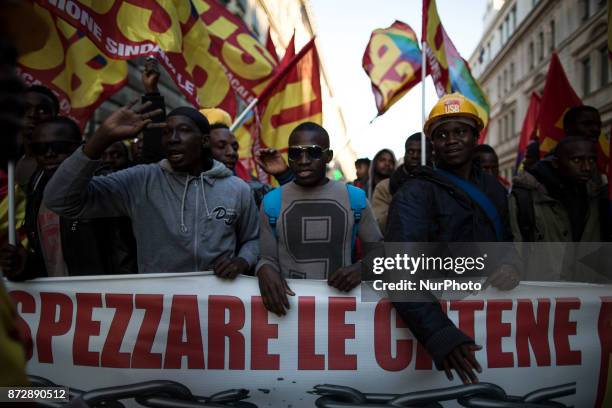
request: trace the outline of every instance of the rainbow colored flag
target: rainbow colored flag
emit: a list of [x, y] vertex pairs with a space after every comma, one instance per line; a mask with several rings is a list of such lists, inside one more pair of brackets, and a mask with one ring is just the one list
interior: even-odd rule
[[432, 76], [439, 97], [452, 92], [458, 92], [474, 103], [485, 126], [480, 138], [479, 143], [484, 142], [488, 124], [490, 108], [487, 97], [472, 75], [468, 63], [461, 56], [448, 36], [441, 23], [437, 10], [435, 0], [423, 0], [423, 24], [422, 39], [426, 44], [427, 70]]
[[421, 81], [421, 60], [422, 56], [415, 33], [409, 25], [397, 20], [386, 29], [377, 29], [373, 31], [362, 59], [362, 65], [365, 71], [370, 78], [379, 116], [385, 112], [406, 93]]

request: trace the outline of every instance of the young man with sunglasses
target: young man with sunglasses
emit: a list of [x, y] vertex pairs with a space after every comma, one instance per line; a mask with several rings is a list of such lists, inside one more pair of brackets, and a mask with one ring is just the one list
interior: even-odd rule
[[[294, 296], [285, 278], [326, 279], [329, 285], [343, 291], [349, 291], [361, 283], [361, 262], [353, 262], [353, 239], [355, 219], [346, 183], [331, 180], [326, 177], [326, 166], [332, 159], [333, 153], [329, 148], [329, 136], [324, 128], [311, 122], [304, 122], [294, 129], [289, 138], [288, 156], [290, 168], [296, 177], [293, 181], [266, 195], [260, 213], [260, 246], [261, 256], [256, 271], [264, 304], [268, 310], [279, 315], [284, 315], [289, 307], [288, 295]], [[382, 237], [363, 191], [353, 186], [347, 186], [361, 194], [364, 206], [358, 226], [358, 235], [363, 242], [379, 242]], [[278, 205], [278, 214], [273, 216], [269, 210]], [[272, 202], [275, 194], [281, 192], [276, 203]]]
[[27, 195], [25, 221], [25, 228], [28, 238], [28, 247], [8, 245], [0, 250], [0, 263], [6, 276], [10, 279], [21, 280], [47, 276], [87, 275], [111, 273], [108, 253], [103, 251], [98, 231], [94, 223], [88, 220], [61, 217], [49, 209], [43, 202], [43, 193], [46, 185], [57, 169], [77, 148], [81, 143], [81, 134], [78, 125], [70, 119], [63, 117], [57, 117], [37, 126], [34, 130], [29, 148], [38, 165], [26, 188]]

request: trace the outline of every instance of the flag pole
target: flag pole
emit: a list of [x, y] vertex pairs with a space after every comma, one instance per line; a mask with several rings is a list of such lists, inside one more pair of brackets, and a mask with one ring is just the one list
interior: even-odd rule
[[424, 132], [425, 118], [425, 111], [426, 89], [425, 82], [427, 69], [426, 64], [426, 51], [427, 45], [425, 41], [422, 41], [422, 60], [421, 71], [422, 99], [422, 121], [421, 144], [421, 165], [424, 166], [426, 165], [426, 137]]
[[16, 227], [15, 204], [15, 162], [11, 160], [8, 163], [8, 218], [9, 216], [8, 231], [9, 233], [8, 238], [9, 244], [16, 245]]
[[295, 66], [307, 52], [311, 50], [315, 43], [315, 36], [295, 55], [291, 61], [281, 68], [274, 78], [272, 78], [268, 84], [257, 98], [254, 99], [241, 113], [234, 122], [230, 128], [232, 132], [239, 126], [241, 122], [246, 116], [255, 106], [259, 101], [265, 99], [268, 95], [280, 82], [287, 74], [290, 70], [294, 68]]

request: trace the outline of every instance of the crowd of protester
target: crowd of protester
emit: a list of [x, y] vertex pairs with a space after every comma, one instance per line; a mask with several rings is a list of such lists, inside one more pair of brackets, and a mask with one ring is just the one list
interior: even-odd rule
[[[255, 152], [255, 163], [281, 186], [275, 188], [254, 178], [240, 165], [238, 141], [231, 130], [231, 117], [220, 109], [177, 108], [167, 113], [162, 95], [158, 91], [159, 70], [154, 60], [148, 60], [141, 75], [145, 92], [139, 104], [133, 102], [112, 113], [85, 142], [77, 123], [59, 114], [59, 102], [51, 90], [37, 84], [22, 91], [25, 123], [19, 134], [17, 180], [26, 215], [19, 225], [26, 237], [14, 246], [4, 242], [0, 251], [0, 265], [6, 278], [21, 281], [40, 277], [212, 270], [220, 278], [233, 279], [242, 274], [256, 275], [266, 309], [283, 316], [290, 307], [289, 296], [295, 295], [286, 279], [322, 279], [337, 290], [350, 291], [362, 282], [361, 242], [610, 242], [611, 234], [605, 178], [598, 172], [596, 142], [602, 128], [598, 110], [586, 105], [568, 110], [563, 121], [566, 136], [548, 156], [540, 158], [537, 143], [529, 144], [524, 162], [511, 183], [499, 175], [499, 160], [492, 146], [476, 144], [483, 124], [474, 106], [460, 94], [446, 95], [434, 106], [424, 127], [426, 164], [421, 166], [422, 134], [417, 132], [406, 139], [403, 162], [398, 166], [392, 150], [382, 149], [370, 160], [362, 157], [355, 162], [357, 178], [352, 184], [326, 178], [327, 165], [334, 157], [327, 130], [309, 121], [294, 128], [288, 140], [287, 162], [278, 150], [267, 148]], [[480, 368], [474, 353], [481, 347], [452, 323], [436, 302], [394, 302], [396, 309], [450, 380], [454, 369], [463, 382], [475, 382]], [[488, 281], [499, 290], [513, 289], [523, 278], [517, 254], [506, 254]], [[588, 275], [564, 276], [567, 280], [589, 280]]]

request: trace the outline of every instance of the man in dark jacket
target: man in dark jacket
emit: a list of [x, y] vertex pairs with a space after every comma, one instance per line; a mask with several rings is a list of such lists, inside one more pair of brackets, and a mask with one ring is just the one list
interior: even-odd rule
[[[437, 168], [421, 167], [414, 171], [414, 177], [405, 182], [393, 198], [389, 212], [388, 225], [385, 238], [386, 242], [481, 242], [512, 241], [508, 212], [508, 205], [505, 191], [495, 178], [481, 171], [472, 161], [474, 147], [483, 124], [474, 106], [461, 95], [456, 93], [444, 96], [432, 110], [424, 129], [427, 136], [432, 139]], [[478, 382], [473, 370], [481, 371], [474, 353], [482, 348], [457, 328], [442, 311], [436, 299], [432, 296], [430, 302], [393, 303], [395, 307], [417, 338], [427, 349], [439, 369], [444, 368], [449, 379], [453, 379], [451, 369], [456, 371], [464, 383]], [[468, 182], [486, 195], [499, 217], [489, 217], [474, 199], [454, 182], [459, 178]], [[508, 289], [518, 285], [518, 274], [514, 268], [504, 266], [489, 278], [490, 284], [501, 289]]]

